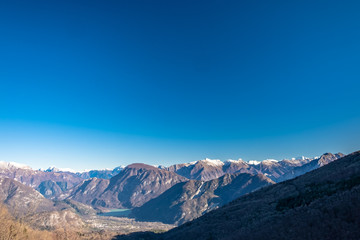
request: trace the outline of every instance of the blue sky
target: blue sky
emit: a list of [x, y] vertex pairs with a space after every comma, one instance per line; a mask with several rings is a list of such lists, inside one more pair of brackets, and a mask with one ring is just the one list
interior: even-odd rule
[[37, 168], [52, 165], [77, 169], [114, 167], [135, 162], [167, 165], [179, 162], [187, 162], [205, 158], [235, 159], [240, 157], [246, 160], [272, 158], [279, 159], [301, 155], [314, 156], [330, 151], [348, 153], [359, 149], [360, 117], [360, 65], [360, 1], [105, 1], [0, 1], [0, 160], [22, 162]]

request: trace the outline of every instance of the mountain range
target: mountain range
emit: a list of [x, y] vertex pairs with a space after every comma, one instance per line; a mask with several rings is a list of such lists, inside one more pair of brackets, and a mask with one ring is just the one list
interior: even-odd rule
[[[154, 226], [149, 222], [154, 222], [155, 226], [161, 226], [165, 229], [169, 229], [173, 225], [184, 226], [213, 212], [218, 211], [232, 204], [234, 200], [260, 192], [273, 186], [280, 186], [299, 176], [303, 177], [305, 173], [312, 172], [329, 164], [340, 158], [344, 160], [344, 155], [340, 153], [335, 154], [325, 153], [319, 157], [313, 158], [301, 158], [278, 161], [274, 160], [265, 160], [261, 162], [237, 160], [220, 161], [207, 159], [194, 162], [174, 165], [167, 167], [161, 166], [157, 167], [139, 163], [107, 170], [92, 170], [84, 172], [75, 172], [64, 169], [51, 168], [44, 170], [34, 170], [27, 166], [15, 163], [0, 162], [0, 199], [9, 209], [11, 214], [22, 219], [37, 229], [53, 229], [56, 225], [65, 228], [84, 228], [91, 225], [98, 227], [103, 225], [112, 226], [108, 220], [102, 220], [96, 213], [113, 209], [131, 209], [129, 217], [135, 220], [134, 225], [147, 222], [143, 229], [148, 229]], [[285, 194], [285, 190], [281, 190], [281, 194]], [[258, 200], [254, 200], [255, 206]], [[103, 221], [107, 223], [97, 223]]]
[[[162, 234], [157, 234], [149, 232], [118, 236], [117, 240], [124, 239], [164, 240], [197, 239], [201, 240], [214, 239], [304, 239], [360, 239], [360, 150], [341, 158], [315, 170], [293, 179], [265, 187], [237, 199], [216, 210], [206, 213], [205, 215]], [[320, 160], [319, 164], [324, 163]]]

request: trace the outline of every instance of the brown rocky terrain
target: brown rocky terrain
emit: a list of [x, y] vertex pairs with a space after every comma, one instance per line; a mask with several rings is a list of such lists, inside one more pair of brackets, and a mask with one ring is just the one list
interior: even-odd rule
[[42, 195], [38, 192], [32, 188], [24, 185], [12, 179], [6, 178], [0, 178], [0, 201], [7, 205], [12, 214], [16, 216], [22, 216], [39, 212], [46, 211], [50, 211], [55, 210], [54, 205], [52, 201], [47, 199]]
[[205, 160], [201, 160], [194, 163], [176, 164], [166, 168], [168, 170], [176, 173], [189, 179], [204, 180], [209, 180], [217, 178], [223, 175], [224, 175], [224, 171], [222, 169], [222, 165], [223, 167], [224, 163], [218, 160], [214, 160], [206, 159]]
[[103, 193], [107, 188], [109, 186], [110, 180], [106, 179], [93, 178], [86, 180], [83, 181], [75, 187], [71, 189], [65, 194], [64, 195], [60, 197], [62, 198], [73, 199], [79, 202], [100, 207], [105, 207], [110, 205], [111, 204], [105, 202], [107, 201], [105, 200], [100, 199], [101, 193]]
[[34, 170], [29, 167], [25, 166], [19, 166], [15, 164], [4, 162], [0, 162], [0, 177], [13, 179], [23, 184], [33, 188], [37, 190], [41, 193], [48, 198], [52, 198], [56, 195], [65, 191], [73, 187], [82, 181], [83, 179], [70, 172], [46, 172], [38, 170]]

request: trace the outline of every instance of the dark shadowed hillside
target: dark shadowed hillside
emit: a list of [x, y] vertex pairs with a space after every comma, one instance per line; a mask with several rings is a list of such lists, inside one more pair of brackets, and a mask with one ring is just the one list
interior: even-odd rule
[[250, 194], [241, 197], [225, 206], [210, 212], [199, 218], [163, 234], [139, 233], [127, 236], [119, 236], [118, 239], [161, 239], [165, 240], [176, 239], [304, 239], [360, 239], [360, 150], [344, 157], [325, 166], [294, 179], [261, 189]]
[[198, 217], [231, 201], [238, 197], [254, 190], [274, 183], [273, 181], [261, 174], [257, 175], [254, 175], [246, 173], [233, 174], [227, 174], [217, 179], [211, 180], [206, 182], [193, 180], [183, 183], [179, 183], [174, 186], [156, 198], [151, 200], [140, 207], [132, 210], [132, 214], [136, 217], [137, 220], [148, 221], [159, 221], [170, 224], [180, 224]]

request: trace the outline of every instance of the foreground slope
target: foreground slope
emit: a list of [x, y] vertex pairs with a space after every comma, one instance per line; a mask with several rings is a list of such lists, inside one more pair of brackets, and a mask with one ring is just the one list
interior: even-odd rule
[[22, 240], [26, 239], [31, 240], [42, 240], [57, 239], [55, 234], [51, 233], [47, 231], [43, 231], [35, 230], [28, 226], [15, 220], [13, 216], [9, 213], [7, 208], [2, 204], [0, 204], [0, 240], [9, 240], [7, 239], [16, 240]]
[[270, 186], [239, 198], [225, 206], [163, 234], [139, 233], [127, 236], [119, 236], [118, 239], [199, 239], [360, 239], [360, 150], [344, 157], [325, 166], [294, 179]]

